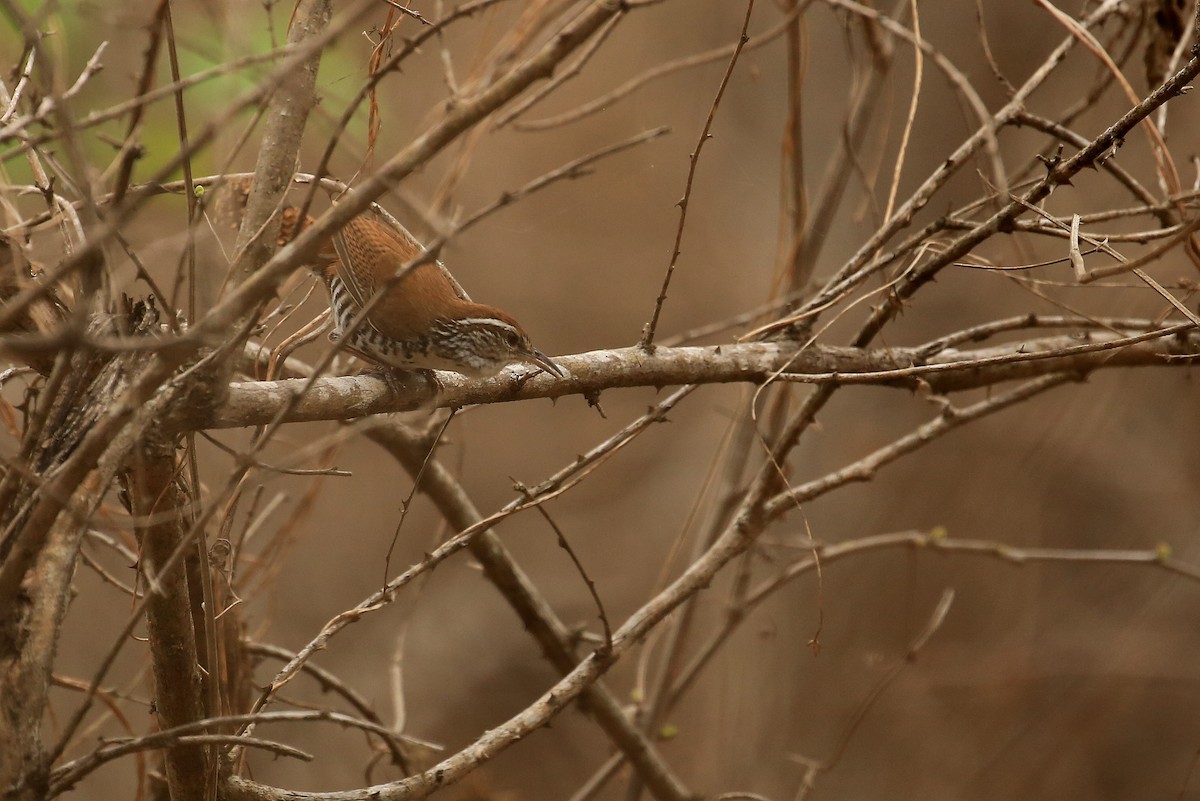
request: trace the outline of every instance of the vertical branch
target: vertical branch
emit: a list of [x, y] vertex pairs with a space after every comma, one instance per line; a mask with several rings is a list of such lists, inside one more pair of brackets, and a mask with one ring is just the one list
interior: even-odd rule
[[[893, 171], [892, 181], [883, 217], [885, 219], [890, 218], [894, 209], [902, 171], [915, 122], [918, 106], [923, 75], [924, 55], [922, 47], [914, 46], [914, 70], [913, 85], [909, 109], [905, 122]], [[914, 40], [921, 41], [919, 15], [916, 0], [911, 0], [912, 28]]]
[[894, 48], [881, 27], [874, 20], [862, 19], [861, 23], [871, 56], [869, 69], [858, 91], [854, 93], [834, 154], [829, 161], [810, 216], [801, 240], [797, 263], [803, 265], [814, 265], [820, 255], [845, 191], [854, 172], [850, 165], [862, 147], [868, 133], [875, 130], [874, 119], [881, 107], [880, 96], [885, 85], [884, 79], [890, 71], [894, 58]]
[[[138, 104], [131, 110], [119, 160], [119, 165], [113, 187], [113, 204], [119, 204], [125, 196], [132, 178], [134, 165], [141, 156], [141, 149], [136, 142], [146, 110], [146, 104]], [[158, 54], [163, 38], [163, 29], [170, 7], [168, 0], [159, 0], [150, 29], [150, 35], [135, 96], [142, 97], [149, 92], [153, 83]]]
[[[800, 261], [805, 230], [808, 220], [808, 202], [805, 180], [803, 145], [803, 88], [806, 69], [806, 54], [802, 49], [806, 41], [806, 21], [804, 15], [798, 13], [787, 27], [787, 64], [788, 112], [785, 131], [784, 149], [785, 163], [790, 169], [786, 180], [790, 191], [788, 218], [790, 222], [790, 237], [789, 258], [786, 265], [788, 290], [794, 290], [804, 285], [812, 271], [812, 263]], [[787, 8], [791, 13], [798, 8], [798, 0], [788, 0]]]
[[[133, 456], [131, 472], [125, 477], [137, 525], [136, 531], [141, 545], [140, 567], [145, 577], [147, 597], [146, 611], [154, 684], [154, 704], [160, 727], [166, 729], [205, 718], [187, 576], [182, 567], [162, 570], [190, 528], [187, 497], [177, 482], [173, 444], [154, 436], [147, 439]], [[167, 780], [172, 801], [200, 801], [205, 798], [206, 768], [203, 748], [197, 744], [166, 749], [165, 757]], [[218, 681], [214, 674], [209, 682]]]
[[[181, 687], [171, 689], [179, 697], [166, 715], [160, 707], [159, 716], [164, 728], [192, 721], [192, 714], [218, 715], [225, 711], [222, 699], [229, 673], [221, 668], [225, 658], [241, 658], [240, 642], [231, 657], [222, 648], [217, 635], [215, 592], [207, 558], [208, 548], [203, 525], [198, 532], [195, 553], [185, 560], [185, 569], [171, 587], [183, 590], [172, 597], [173, 604], [185, 604], [192, 623], [190, 649], [195, 665], [203, 664], [207, 679], [203, 686], [207, 701], [192, 696], [193, 682], [186, 681], [187, 673], [181, 673]], [[185, 253], [179, 262], [172, 290], [172, 301], [168, 313], [173, 316], [182, 283], [186, 280], [188, 289], [187, 319], [196, 319], [196, 223], [199, 211], [190, 155], [182, 160], [187, 210]], [[195, 771], [205, 769], [197, 746], [183, 750], [167, 752], [168, 780], [175, 798], [174, 786], [181, 784], [207, 790], [210, 798], [215, 797], [218, 765], [216, 748], [210, 750], [207, 764], [209, 779], [206, 789], [202, 776], [196, 781]], [[179, 83], [180, 70], [173, 17], [169, 4], [163, 17], [172, 81]], [[176, 122], [181, 154], [190, 153], [185, 103], [182, 90], [174, 92]], [[184, 444], [189, 484], [193, 492], [199, 492], [201, 486], [194, 434], [188, 434]], [[181, 625], [178, 608], [160, 609], [152, 600], [147, 614], [161, 613], [160, 622]], [[163, 454], [153, 454], [162, 464], [147, 464], [148, 472], [155, 467], [162, 473], [171, 467], [171, 450]], [[181, 525], [171, 540], [176, 544], [188, 527], [183, 519], [185, 506], [181, 505], [173, 519]], [[188, 499], [176, 487], [164, 487], [164, 491], [185, 503]], [[152, 651], [162, 651], [171, 644], [151, 641]], [[173, 627], [152, 625], [151, 632], [158, 630], [171, 635]], [[184, 650], [184, 643], [180, 642], [178, 648]]]
[[[267, 119], [255, 169], [254, 185], [249, 196], [237, 240], [233, 283], [240, 283], [244, 276], [266, 261], [274, 250], [280, 226], [277, 210], [295, 172], [301, 141], [308, 116], [315, 103], [315, 87], [322, 51], [318, 49], [302, 62], [277, 87], [268, 105]], [[321, 36], [331, 17], [331, 0], [301, 0], [288, 33], [288, 45], [294, 47]]]
[[[196, 319], [196, 264], [195, 227], [198, 215], [198, 203], [193, 178], [192, 159], [185, 155], [182, 160], [187, 208], [187, 239], [184, 258], [180, 263], [172, 290], [171, 302], [166, 311], [168, 315], [174, 316], [183, 276], [179, 274], [186, 268], [188, 290], [187, 319]], [[177, 84], [181, 81], [181, 75], [172, 13], [168, 4], [164, 19], [172, 80]], [[191, 153], [186, 118], [186, 110], [182, 88], [174, 92], [178, 134], [181, 155]]]
[[694, 180], [699, 161], [700, 153], [704, 145], [711, 136], [710, 131], [720, 102], [727, 87], [739, 57], [748, 40], [748, 28], [755, 0], [749, 0], [738, 42], [727, 67], [694, 150], [690, 155], [689, 168], [683, 196], [678, 203], [680, 215], [670, 262], [666, 271], [651, 319], [644, 328], [640, 347], [648, 352], [653, 352], [653, 340], [672, 276], [681, 252], [681, 244]]
[[[6, 609], [0, 640], [0, 786], [11, 801], [39, 801], [46, 797], [49, 763], [41, 745], [41, 725], [46, 713], [54, 657], [58, 646], [61, 625], [67, 610], [76, 556], [84, 528], [73, 516], [64, 514], [58, 517], [49, 532], [46, 545], [41, 549], [31, 570], [27, 586], [37, 589]], [[103, 494], [97, 481], [84, 482], [70, 500], [76, 508], [93, 506]]]

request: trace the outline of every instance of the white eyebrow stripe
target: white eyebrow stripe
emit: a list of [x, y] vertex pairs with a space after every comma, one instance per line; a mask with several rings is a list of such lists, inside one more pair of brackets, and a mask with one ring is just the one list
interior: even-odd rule
[[495, 318], [463, 318], [457, 323], [469, 325], [482, 325], [498, 327], [517, 333], [517, 329], [510, 324]]

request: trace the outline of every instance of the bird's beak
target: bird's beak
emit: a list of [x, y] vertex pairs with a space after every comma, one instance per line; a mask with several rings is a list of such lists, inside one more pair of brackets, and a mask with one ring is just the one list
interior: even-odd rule
[[559, 377], [564, 377], [565, 373], [557, 364], [546, 355], [538, 349], [534, 348], [529, 352], [529, 360], [546, 372], [551, 373]]

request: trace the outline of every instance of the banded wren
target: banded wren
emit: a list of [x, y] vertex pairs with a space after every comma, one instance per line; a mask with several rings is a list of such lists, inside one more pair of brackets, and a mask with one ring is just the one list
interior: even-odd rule
[[[560, 377], [564, 372], [532, 343], [517, 321], [500, 309], [470, 301], [441, 263], [429, 261], [398, 275], [405, 265], [421, 256], [423, 249], [411, 236], [368, 211], [356, 217], [323, 244], [312, 267], [328, 286], [334, 330], [329, 336], [335, 340], [345, 339], [344, 348], [374, 364], [395, 369], [437, 369], [455, 371], [471, 377], [490, 377], [513, 363], [529, 363]], [[217, 215], [233, 226], [239, 223], [250, 188], [250, 180], [235, 177], [222, 188], [216, 207]], [[298, 208], [288, 207], [282, 210], [280, 245], [290, 240], [298, 223], [304, 228], [313, 221], [310, 216], [301, 221]]]
[[[467, 300], [442, 266], [432, 262], [420, 264], [399, 276], [403, 267], [423, 254], [422, 247], [409, 236], [367, 213], [355, 217], [332, 237], [335, 259], [325, 261], [318, 269], [329, 290], [335, 329], [330, 335], [335, 341], [351, 333], [344, 347], [372, 362], [393, 368], [450, 370], [472, 377], [489, 377], [513, 363], [529, 362], [548, 372], [562, 377], [563, 371], [533, 344], [517, 321], [500, 309]], [[366, 307], [365, 318], [351, 331], [353, 319]]]

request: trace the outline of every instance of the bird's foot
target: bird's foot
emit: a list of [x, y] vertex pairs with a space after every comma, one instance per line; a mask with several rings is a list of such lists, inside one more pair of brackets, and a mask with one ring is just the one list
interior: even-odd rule
[[402, 369], [379, 365], [374, 365], [363, 370], [362, 374], [374, 377], [384, 382], [395, 397], [410, 397], [428, 394], [434, 397], [441, 392], [443, 388], [432, 369]]

